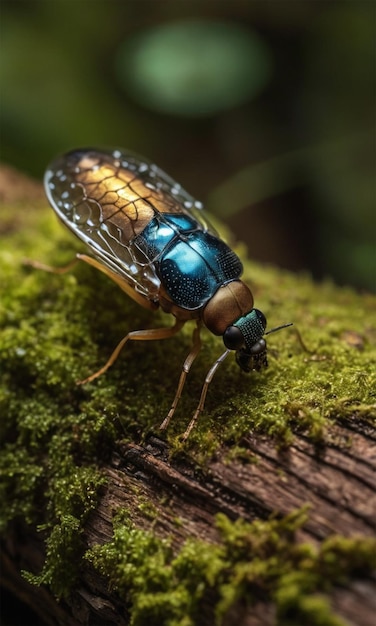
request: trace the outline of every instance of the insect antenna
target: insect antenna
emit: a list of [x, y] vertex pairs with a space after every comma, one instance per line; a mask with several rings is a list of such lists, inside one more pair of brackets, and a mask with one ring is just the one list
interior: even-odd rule
[[[304, 351], [310, 354], [313, 354], [313, 351], [309, 350], [305, 344], [299, 331], [295, 326], [294, 330], [301, 347]], [[293, 323], [287, 323], [280, 326], [274, 328], [263, 334], [267, 335], [278, 331], [285, 328], [293, 325]]]
[[267, 335], [278, 331], [285, 328], [293, 325], [293, 323], [286, 323], [282, 325], [281, 325], [270, 330], [264, 333], [264, 335]]

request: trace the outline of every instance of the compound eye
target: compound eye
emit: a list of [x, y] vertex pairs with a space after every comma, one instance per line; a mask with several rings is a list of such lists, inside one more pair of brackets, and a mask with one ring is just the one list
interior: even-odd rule
[[260, 354], [266, 350], [266, 341], [262, 338], [254, 344], [249, 351], [251, 355], [255, 355]]
[[234, 326], [228, 326], [223, 335], [223, 340], [224, 344], [228, 349], [235, 350], [239, 350], [244, 344], [244, 339], [243, 335], [241, 331], [238, 327]]
[[255, 312], [263, 327], [265, 331], [265, 329], [267, 325], [267, 321], [265, 316], [260, 310], [256, 309], [254, 309]]

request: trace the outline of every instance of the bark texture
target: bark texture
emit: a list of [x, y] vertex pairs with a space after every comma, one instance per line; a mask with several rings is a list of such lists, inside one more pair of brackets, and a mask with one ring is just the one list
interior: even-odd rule
[[[336, 429], [335, 443], [316, 448], [303, 437], [298, 437], [289, 449], [279, 452], [263, 437], [250, 436], [242, 443], [252, 456], [253, 462], [225, 461], [225, 451], [212, 460], [204, 470], [197, 467], [189, 460], [169, 463], [166, 443], [154, 437], [144, 446], [129, 444], [120, 446], [105, 469], [109, 485], [104, 489], [99, 508], [92, 514], [86, 529], [87, 546], [110, 541], [112, 534], [112, 514], [120, 507], [126, 507], [133, 512], [133, 522], [140, 528], [145, 527], [145, 518], [139, 511], [140, 498], [146, 498], [157, 511], [154, 532], [160, 537], [172, 537], [177, 550], [189, 536], [214, 542], [218, 539], [213, 517], [216, 513], [223, 512], [232, 519], [241, 517], [247, 520], [266, 518], [275, 511], [284, 515], [305, 503], [310, 503], [311, 507], [308, 524], [301, 530], [299, 539], [316, 543], [334, 533], [371, 536], [374, 531], [375, 509], [374, 486], [374, 448], [375, 434], [370, 427], [356, 424]], [[107, 583], [89, 566], [83, 570], [81, 584], [73, 593], [71, 602], [57, 602], [47, 590], [30, 586], [18, 575], [21, 568], [36, 570], [43, 564], [43, 544], [35, 534], [15, 525], [12, 532], [2, 544], [2, 582], [36, 611], [48, 625], [110, 624], [127, 625], [129, 619], [123, 603], [107, 587]], [[333, 608], [349, 625], [374, 626], [376, 610], [374, 580], [357, 580], [345, 588], [336, 588], [331, 598]], [[248, 610], [241, 606], [235, 607], [225, 622], [242, 626], [267, 626], [276, 623], [273, 605], [261, 602]], [[178, 512], [184, 519], [184, 524], [176, 527], [175, 518]], [[203, 614], [201, 624], [211, 624]], [[351, 447], [343, 447], [343, 442], [351, 440]]]

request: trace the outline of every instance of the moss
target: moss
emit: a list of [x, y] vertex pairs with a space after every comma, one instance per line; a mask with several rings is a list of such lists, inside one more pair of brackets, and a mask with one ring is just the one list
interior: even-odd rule
[[294, 541], [296, 532], [306, 520], [307, 512], [302, 509], [280, 520], [274, 519], [264, 522], [245, 523], [242, 519], [232, 523], [224, 514], [216, 517], [221, 539], [216, 545], [197, 540], [189, 540], [182, 547], [178, 555], [174, 556], [168, 541], [158, 539], [152, 534], [133, 527], [126, 514], [119, 513], [114, 521], [114, 539], [106, 546], [95, 546], [85, 556], [110, 582], [128, 606], [132, 626], [143, 626], [149, 623], [157, 623], [163, 626], [195, 626], [198, 622], [203, 603], [208, 607], [213, 598], [213, 623], [220, 624], [238, 600], [251, 606], [262, 598], [265, 602], [273, 601], [276, 606], [278, 624], [317, 626], [339, 626], [344, 623], [334, 615], [324, 594], [329, 592], [335, 584], [344, 584], [353, 573], [365, 575], [373, 570], [376, 541], [362, 538], [346, 539], [335, 535], [318, 548]]
[[140, 502], [138, 506], [139, 510], [142, 512], [145, 517], [146, 518], [152, 521], [156, 521], [158, 517], [158, 510], [152, 502], [143, 498]]
[[[80, 519], [72, 515], [66, 514], [61, 516], [48, 535], [46, 541], [46, 561], [44, 566], [42, 572], [36, 575], [27, 571], [23, 573], [25, 578], [31, 583], [37, 585], [48, 585], [57, 597], [67, 596], [72, 588], [77, 579], [79, 570], [77, 566], [77, 562], [82, 556], [84, 552], [84, 545], [81, 538], [82, 532], [82, 524]], [[44, 525], [39, 530], [45, 530]]]
[[[188, 324], [179, 335], [166, 342], [130, 345], [106, 375], [83, 387], [75, 383], [100, 367], [127, 329], [171, 324], [170, 317], [160, 313], [152, 314], [136, 305], [104, 276], [83, 264], [67, 275], [53, 275], [24, 266], [24, 256], [57, 266], [66, 264], [80, 247], [57, 222], [50, 209], [20, 206], [3, 207], [0, 221], [1, 249], [0, 346], [1, 528], [17, 518], [39, 527], [47, 543], [47, 562], [36, 581], [49, 583], [58, 595], [68, 593], [79, 568], [79, 559], [69, 556], [82, 551], [81, 536], [89, 512], [96, 506], [103, 479], [100, 471], [118, 438], [141, 440], [158, 425], [170, 407], [183, 357], [189, 352], [192, 331]], [[242, 437], [251, 431], [268, 433], [277, 445], [287, 445], [298, 430], [315, 442], [330, 439], [332, 425], [337, 422], [369, 422], [375, 418], [375, 373], [370, 364], [376, 358], [372, 326], [375, 298], [335, 287], [328, 282], [316, 287], [307, 276], [296, 276], [246, 262], [245, 279], [253, 288], [256, 305], [266, 313], [271, 327], [290, 320], [297, 325], [312, 353], [303, 352], [292, 329], [270, 336], [270, 369], [258, 374], [243, 375], [229, 358], [210, 387], [205, 411], [185, 447], [178, 439], [195, 407], [205, 374], [222, 349], [220, 340], [205, 331], [203, 350], [191, 373], [179, 407], [167, 434], [173, 454], [192, 449], [196, 460], [203, 463], [223, 443], [233, 446], [231, 456], [253, 462], [241, 445]], [[228, 538], [237, 525], [227, 526], [223, 520], [219, 522], [224, 541], [217, 547], [189, 541], [174, 558], [169, 545], [122, 522], [115, 527], [114, 544], [92, 552], [90, 558], [112, 578], [108, 564], [120, 557], [113, 546], [118, 542], [131, 557], [128, 574], [125, 561], [119, 564], [115, 585], [130, 601], [136, 624], [155, 609], [166, 615], [166, 624], [189, 624], [205, 593], [214, 588], [219, 598], [218, 620], [244, 588], [250, 602], [253, 587], [276, 601], [281, 618], [300, 600], [300, 611], [308, 611], [308, 600], [301, 601], [302, 585], [315, 593], [320, 558], [314, 557], [315, 569], [300, 582], [280, 572], [273, 580], [273, 557], [282, 568], [281, 548], [273, 547], [265, 565], [242, 546], [238, 567], [234, 560], [234, 541]], [[327, 610], [319, 595], [314, 601], [317, 615]], [[257, 525], [239, 532], [255, 536]], [[303, 561], [300, 553], [294, 557], [300, 568]], [[354, 561], [358, 542], [351, 547]], [[173, 580], [180, 582], [174, 593]], [[333, 545], [327, 554], [334, 555]]]
[[[64, 411], [70, 402], [77, 417], [85, 402], [94, 419], [121, 419], [120, 427], [130, 436], [145, 434], [158, 425], [166, 413], [175, 391], [182, 360], [189, 350], [192, 325], [188, 324], [178, 336], [165, 342], [129, 345], [115, 364], [103, 377], [79, 389], [74, 383], [93, 372], [106, 361], [112, 349], [128, 329], [171, 324], [172, 318], [162, 313], [152, 314], [133, 303], [107, 278], [83, 264], [67, 275], [53, 275], [22, 266], [22, 257], [27, 256], [57, 266], [66, 264], [80, 248], [69, 233], [58, 224], [52, 212], [35, 210], [28, 212], [26, 222], [3, 242], [0, 260], [2, 267], [2, 294], [0, 306], [1, 362], [5, 387], [0, 387], [0, 406], [9, 416], [8, 404], [13, 402], [12, 391], [22, 385], [36, 392], [41, 412], [51, 414], [51, 392], [59, 394], [59, 411]], [[231, 358], [220, 368], [208, 392], [206, 409], [185, 448], [194, 448], [196, 454], [207, 456], [222, 442], [236, 444], [251, 430], [267, 433], [282, 444], [289, 444], [296, 429], [315, 441], [324, 440], [332, 424], [339, 418], [346, 421], [354, 418], [366, 421], [375, 419], [375, 375], [372, 367], [376, 354], [372, 321], [376, 300], [372, 295], [360, 296], [348, 288], [338, 289], [328, 282], [316, 287], [307, 276], [297, 276], [248, 263], [245, 267], [245, 279], [253, 288], [256, 305], [265, 311], [270, 327], [293, 320], [311, 351], [303, 352], [292, 327], [269, 337], [270, 367], [261, 373], [242, 374]], [[177, 453], [182, 447], [178, 439], [194, 409], [205, 374], [221, 350], [221, 341], [204, 330], [202, 354], [193, 368], [167, 437]], [[29, 415], [37, 413], [34, 407], [30, 407]]]

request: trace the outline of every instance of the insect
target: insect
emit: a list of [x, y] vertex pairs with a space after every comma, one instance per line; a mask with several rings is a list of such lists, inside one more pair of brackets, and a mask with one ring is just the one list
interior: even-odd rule
[[[126, 293], [140, 305], [150, 310], [160, 309], [175, 316], [175, 324], [168, 328], [156, 328], [129, 332], [119, 343], [104, 366], [80, 383], [92, 381], [106, 371], [114, 362], [127, 341], [164, 339], [175, 335], [188, 320], [196, 321], [191, 350], [184, 361], [176, 393], [170, 410], [159, 428], [165, 429], [173, 416], [190, 369], [201, 348], [200, 330], [204, 324], [214, 335], [222, 336], [225, 350], [214, 363], [206, 376], [197, 408], [183, 436], [185, 441], [204, 407], [208, 387], [217, 369], [231, 351], [235, 351], [236, 361], [243, 371], [259, 370], [267, 366], [266, 319], [261, 311], [253, 307], [253, 297], [249, 288], [240, 279], [243, 267], [240, 260], [227, 244], [221, 240], [204, 216], [202, 205], [156, 165], [123, 149], [103, 150], [89, 148], [73, 150], [55, 159], [46, 170], [44, 181], [46, 194], [52, 207], [62, 222], [87, 245], [93, 256], [79, 253], [71, 265], [56, 271], [68, 271], [77, 260], [84, 261], [107, 275]], [[291, 324], [286, 324], [268, 332], [273, 332]], [[52, 271], [56, 270], [39, 264], [43, 268]]]

